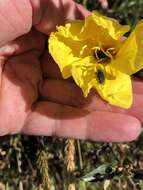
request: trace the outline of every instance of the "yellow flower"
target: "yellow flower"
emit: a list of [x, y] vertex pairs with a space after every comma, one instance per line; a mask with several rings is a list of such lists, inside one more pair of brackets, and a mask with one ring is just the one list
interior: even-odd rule
[[57, 31], [52, 33], [49, 39], [49, 50], [56, 63], [58, 64], [63, 77], [65, 79], [71, 76], [73, 77], [76, 83], [82, 90], [85, 97], [89, 94], [91, 88], [95, 88], [102, 98], [111, 104], [124, 108], [129, 108], [132, 104], [132, 87], [130, 75], [138, 71], [143, 68], [143, 21], [139, 22], [134, 30], [129, 36], [128, 38], [123, 41], [121, 37], [130, 30], [130, 27], [126, 25], [124, 26], [119, 24], [116, 20], [103, 16], [95, 11], [83, 21], [81, 20], [76, 20], [66, 24], [65, 26], [61, 26], [57, 27]]

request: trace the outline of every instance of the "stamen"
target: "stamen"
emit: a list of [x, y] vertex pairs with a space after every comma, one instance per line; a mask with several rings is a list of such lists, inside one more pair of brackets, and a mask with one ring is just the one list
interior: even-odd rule
[[106, 51], [106, 53], [110, 59], [113, 59], [113, 57], [116, 53], [116, 52], [115, 48], [108, 48]]
[[107, 61], [108, 57], [109, 58], [105, 51], [98, 47], [96, 47], [94, 51], [94, 56], [98, 63], [105, 63], [103, 62]]

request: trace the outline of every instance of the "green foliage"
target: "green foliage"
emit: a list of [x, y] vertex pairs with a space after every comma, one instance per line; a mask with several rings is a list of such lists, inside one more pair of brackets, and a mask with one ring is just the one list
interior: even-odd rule
[[75, 0], [79, 3], [83, 4], [87, 9], [92, 10], [97, 9], [101, 12], [111, 17], [113, 17], [120, 21], [120, 23], [124, 24], [128, 24], [132, 26], [133, 26], [137, 23], [139, 19], [143, 18], [143, 1], [141, 0], [108, 0], [109, 6], [109, 8], [107, 9], [101, 9], [100, 5], [94, 0]]

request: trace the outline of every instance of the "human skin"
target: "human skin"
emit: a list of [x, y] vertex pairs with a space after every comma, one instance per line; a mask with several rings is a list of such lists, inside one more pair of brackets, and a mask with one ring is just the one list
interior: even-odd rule
[[129, 141], [137, 138], [140, 133], [143, 120], [143, 86], [140, 80], [133, 80], [133, 85], [134, 99], [133, 106], [127, 110], [112, 106], [100, 99], [95, 90], [92, 90], [88, 98], [84, 98], [81, 91], [71, 79], [63, 80], [57, 66], [48, 53], [47, 46], [47, 41], [49, 33], [55, 30], [56, 25], [63, 24], [68, 20], [81, 19], [90, 14], [86, 9], [70, 0], [10, 0], [0, 1], [0, 24], [1, 28], [0, 37], [0, 83], [1, 87], [0, 96], [0, 135], [13, 134], [18, 133], [32, 135], [37, 135], [54, 136], [87, 139], [102, 141]]
[[100, 6], [104, 9], [107, 9], [108, 7], [108, 1], [106, 0], [98, 0], [98, 2], [102, 5]]

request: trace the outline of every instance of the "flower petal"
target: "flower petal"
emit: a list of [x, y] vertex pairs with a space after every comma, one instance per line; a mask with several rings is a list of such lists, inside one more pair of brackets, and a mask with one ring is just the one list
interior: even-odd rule
[[120, 39], [124, 34], [130, 30], [130, 27], [127, 25], [120, 25], [117, 21], [117, 20], [104, 16], [99, 13], [95, 11], [93, 11], [91, 16], [89, 16], [86, 18], [85, 19], [85, 24], [81, 31], [79, 35], [81, 37], [79, 38], [85, 39], [89, 38], [91, 39], [95, 39], [103, 45], [108, 45], [108, 47], [112, 47], [112, 43], [116, 43], [114, 41], [120, 40]]
[[82, 58], [81, 53], [82, 52], [83, 54], [83, 48], [85, 47], [85, 43], [80, 42], [72, 40], [73, 39], [66, 38], [62, 36], [60, 32], [54, 32], [50, 35], [49, 40], [49, 51], [52, 56], [54, 60], [58, 65], [63, 76], [63, 78], [67, 78], [71, 76], [70, 68], [72, 63]]
[[106, 76], [106, 72], [105, 75], [105, 80], [104, 84], [100, 84], [97, 79], [96, 73], [98, 67], [96, 63], [93, 63], [93, 61], [91, 57], [86, 57], [86, 58], [76, 62], [75, 65], [73, 65], [71, 70], [74, 80], [78, 86], [82, 89], [84, 95], [86, 98], [92, 88], [96, 88], [101, 97], [112, 105], [115, 105], [124, 108], [128, 108], [131, 106], [132, 102], [132, 88], [130, 76], [127, 75], [118, 71], [113, 71], [116, 72], [116, 78], [111, 79], [110, 77]]
[[[57, 27], [58, 31], [51, 34], [49, 38], [49, 51], [57, 64], [58, 64], [61, 72], [64, 78], [73, 77], [77, 85], [81, 88], [83, 92], [85, 97], [89, 94], [91, 88], [96, 88], [101, 97], [108, 102], [113, 105], [125, 108], [129, 108], [132, 103], [132, 89], [130, 76], [121, 72], [122, 67], [118, 70], [119, 61], [120, 49], [124, 47], [127, 42], [129, 43], [135, 38], [137, 34], [142, 34], [138, 28], [142, 28], [142, 25], [135, 30], [133, 37], [129, 37], [129, 42], [126, 40], [124, 43], [120, 40], [123, 35], [129, 30], [129, 26], [124, 26], [120, 25], [117, 21], [107, 17], [103, 16], [96, 12], [93, 12], [92, 15], [86, 18], [85, 21], [81, 21], [77, 20], [69, 23], [64, 26]], [[108, 49], [114, 49], [119, 52], [116, 56], [116, 59], [111, 61], [114, 63], [106, 63], [102, 64], [98, 63], [94, 55], [94, 49], [96, 47]], [[142, 48], [141, 44], [138, 40], [136, 47]], [[136, 50], [133, 55], [141, 55]], [[133, 42], [135, 43], [135, 39]], [[122, 50], [121, 53], [122, 56]]]
[[96, 88], [98, 92], [103, 99], [107, 101], [112, 105], [118, 106], [124, 108], [129, 108], [132, 104], [132, 86], [130, 76], [127, 75], [118, 71], [116, 71], [116, 78], [112, 80], [108, 79], [106, 79], [104, 85], [96, 85]]
[[95, 77], [96, 63], [94, 63], [94, 61], [92, 57], [87, 57], [83, 59], [78, 61], [73, 64], [71, 70], [72, 76], [77, 85], [81, 88], [85, 97], [89, 94], [91, 88], [94, 87], [97, 82]]
[[71, 38], [71, 39], [79, 41], [80, 40], [79, 38], [79, 34], [81, 30], [84, 25], [84, 21], [82, 20], [74, 20], [76, 21], [67, 22], [69, 23], [65, 24], [65, 26], [58, 26], [57, 29], [60, 34], [66, 38]]
[[94, 41], [94, 45], [98, 46], [98, 45], [103, 44], [101, 45], [110, 47], [114, 46], [115, 48], [116, 44], [118, 47], [120, 44], [120, 39], [124, 34], [130, 30], [130, 27], [127, 25], [120, 25], [117, 20], [107, 17], [102, 15], [96, 11], [93, 11], [91, 15], [85, 18], [85, 22], [84, 20], [78, 20], [72, 21], [66, 24], [64, 25], [66, 26], [58, 26], [57, 29], [61, 34], [63, 36], [66, 38], [70, 38], [77, 41], [88, 40], [90, 39], [90, 42]]
[[138, 71], [143, 68], [143, 20], [137, 24], [137, 25], [135, 29], [125, 41], [121, 47], [118, 53], [117, 54], [112, 66], [120, 71], [130, 75]]

